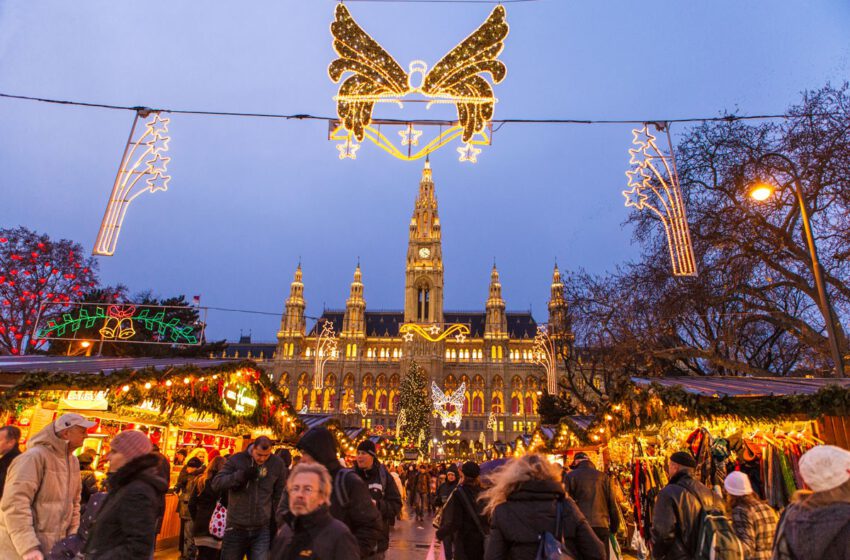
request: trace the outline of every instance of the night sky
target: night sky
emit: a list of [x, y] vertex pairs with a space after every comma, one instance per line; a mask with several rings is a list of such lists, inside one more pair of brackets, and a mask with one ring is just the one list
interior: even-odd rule
[[[367, 142], [353, 160], [340, 161], [324, 122], [176, 115], [171, 117], [169, 192], [141, 196], [131, 205], [114, 258], [100, 258], [101, 280], [165, 296], [201, 294], [204, 305], [281, 313], [299, 256], [303, 264], [308, 315], [344, 306], [358, 256], [362, 265], [367, 309], [402, 309], [408, 224], [423, 163], [400, 162]], [[497, 88], [496, 118], [659, 119], [782, 112], [806, 90], [843, 82], [850, 76], [850, 4], [844, 1], [647, 1], [546, 0], [506, 5], [511, 32], [502, 56], [509, 74]], [[334, 56], [329, 30], [335, 3], [329, 0], [225, 2], [0, 0], [0, 92], [132, 106], [333, 116], [335, 87], [325, 69]], [[458, 162], [455, 143], [431, 156], [443, 230], [446, 309], [483, 310], [493, 258], [498, 263], [508, 310], [531, 310], [544, 321], [553, 261], [566, 269], [608, 270], [636, 256], [622, 195], [631, 136], [629, 125], [507, 125], [500, 129], [474, 165]], [[0, 99], [0, 225], [22, 226], [78, 241], [91, 251], [133, 116], [131, 112], [70, 107]], [[434, 63], [485, 20], [493, 5], [349, 2], [351, 15], [405, 67], [413, 59]], [[235, 339], [242, 328], [261, 341], [273, 341], [280, 318], [210, 311], [209, 337]], [[376, 118], [453, 118], [453, 107], [380, 106]]]

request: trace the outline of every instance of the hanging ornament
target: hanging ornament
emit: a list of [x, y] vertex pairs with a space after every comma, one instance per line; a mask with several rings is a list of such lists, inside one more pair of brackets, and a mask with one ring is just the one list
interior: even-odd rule
[[[429, 69], [426, 63], [420, 60], [411, 62], [406, 73], [395, 59], [355, 22], [344, 3], [338, 3], [331, 29], [334, 50], [340, 56], [330, 64], [328, 71], [331, 81], [340, 84], [336, 97], [338, 120], [330, 123], [329, 139], [351, 142], [350, 135], [358, 142], [368, 140], [399, 159], [410, 161], [422, 158], [457, 138], [463, 142], [466, 155], [461, 154], [461, 161], [475, 162], [480, 150], [472, 146], [489, 144], [492, 132], [491, 124], [496, 101], [492, 84], [483, 77], [487, 73], [494, 84], [500, 83], [506, 75], [506, 65], [498, 59], [509, 31], [504, 5], [496, 6], [482, 25]], [[455, 104], [458, 121], [374, 121], [372, 113], [376, 103], [392, 103], [403, 109], [405, 101], [426, 102], [426, 109], [435, 104]], [[414, 124], [440, 127], [440, 133], [416, 151], [422, 131], [413, 129]], [[381, 126], [400, 127], [401, 149], [380, 131]], [[341, 159], [354, 158], [343, 145], [338, 145]]]

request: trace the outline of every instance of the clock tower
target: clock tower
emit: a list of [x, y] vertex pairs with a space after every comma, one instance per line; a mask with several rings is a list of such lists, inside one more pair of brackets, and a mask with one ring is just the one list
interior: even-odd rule
[[441, 245], [441, 233], [430, 163], [426, 158], [414, 211], [409, 225], [409, 244], [407, 253], [405, 295], [404, 322], [425, 324], [434, 323], [443, 323], [443, 269]]

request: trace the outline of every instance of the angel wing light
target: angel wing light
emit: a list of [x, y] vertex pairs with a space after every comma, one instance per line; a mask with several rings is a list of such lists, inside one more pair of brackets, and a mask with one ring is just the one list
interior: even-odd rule
[[[433, 380], [432, 383], [432, 397], [434, 409], [439, 417], [444, 428], [450, 423], [454, 424], [459, 427], [462, 419], [462, 411], [466, 389], [464, 381], [454, 392], [446, 395]], [[447, 408], [451, 404], [451, 411]]]
[[[492, 84], [483, 76], [488, 73], [493, 83], [500, 83], [506, 75], [506, 65], [498, 59], [509, 31], [504, 5], [496, 6], [482, 25], [447, 54], [429, 70], [425, 62], [419, 60], [409, 63], [409, 73], [404, 71], [395, 59], [356, 23], [345, 5], [341, 3], [336, 6], [335, 21], [331, 25], [334, 49], [339, 56], [328, 67], [329, 78], [340, 86], [335, 98], [339, 121], [331, 132], [330, 139], [345, 140], [346, 151], [340, 150], [340, 158], [350, 157], [352, 143], [368, 139], [400, 159], [413, 160], [423, 157], [459, 136], [464, 145], [460, 161], [474, 161], [472, 145], [490, 143], [486, 130], [492, 121], [496, 100]], [[414, 122], [394, 122], [399, 127], [403, 149], [399, 149], [373, 125], [373, 110], [376, 103], [394, 103], [401, 107], [408, 97], [417, 94], [422, 97], [429, 109], [433, 104], [455, 104], [458, 120], [453, 122], [436, 138], [414, 153], [412, 147], [417, 145], [421, 131], [412, 129]]]

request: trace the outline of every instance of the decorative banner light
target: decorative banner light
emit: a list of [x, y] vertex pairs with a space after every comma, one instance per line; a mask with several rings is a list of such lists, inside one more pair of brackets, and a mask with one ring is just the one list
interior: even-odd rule
[[629, 190], [623, 191], [626, 207], [633, 207], [639, 210], [647, 208], [657, 215], [664, 227], [674, 276], [697, 276], [696, 264], [682, 193], [676, 168], [672, 142], [669, 131], [669, 123], [656, 123], [656, 128], [667, 132], [669, 155], [665, 155], [657, 146], [655, 137], [648, 130], [647, 123], [640, 129], [633, 130], [633, 148], [629, 150], [630, 158], [629, 163], [632, 167], [627, 173]]
[[[409, 63], [409, 73], [404, 71], [395, 59], [357, 24], [343, 3], [338, 3], [331, 27], [334, 49], [339, 57], [329, 65], [328, 73], [333, 83], [341, 83], [337, 95], [333, 98], [337, 103], [338, 122], [331, 123], [330, 139], [345, 141], [339, 148], [341, 160], [348, 151], [353, 141], [361, 142], [366, 138], [399, 159], [410, 161], [422, 158], [456, 138], [460, 137], [467, 151], [461, 154], [461, 161], [475, 162], [479, 150], [471, 145], [489, 144], [490, 138], [485, 132], [491, 123], [496, 101], [492, 86], [482, 75], [489, 74], [494, 84], [500, 83], [506, 75], [506, 66], [498, 59], [509, 31], [504, 5], [496, 6], [482, 25], [447, 54], [430, 70], [425, 62], [418, 60]], [[375, 103], [392, 103], [402, 108], [405, 101], [425, 101], [426, 109], [435, 104], [454, 104], [459, 120], [448, 123], [448, 128], [415, 153], [411, 146], [418, 146], [420, 131], [413, 129], [414, 122], [385, 121], [373, 123], [372, 115]], [[407, 149], [399, 149], [372, 124], [401, 126], [401, 146]], [[413, 94], [418, 94], [425, 99], [404, 99]]]
[[[93, 255], [110, 256], [114, 254], [121, 228], [130, 203], [139, 196], [147, 192], [166, 191], [171, 177], [166, 174], [171, 157], [163, 157], [168, 150], [169, 137], [168, 132], [169, 119], [160, 117], [159, 113], [140, 108], [136, 113], [113, 187], [94, 246]], [[140, 118], [147, 118], [152, 115], [146, 123], [145, 130], [137, 139], [133, 139], [137, 123]]]
[[[466, 387], [464, 381], [453, 393], [446, 395], [432, 380], [432, 397], [434, 410], [439, 417], [444, 428], [450, 423], [460, 426], [462, 418], [462, 411]], [[453, 409], [448, 411], [449, 404]]]
[[314, 360], [314, 389], [322, 389], [324, 386], [324, 368], [327, 361], [338, 356], [338, 351], [337, 342], [332, 321], [325, 320], [323, 324], [322, 330], [316, 341], [316, 346]]
[[537, 332], [534, 341], [533, 354], [534, 362], [543, 367], [546, 372], [547, 378], [547, 392], [551, 395], [557, 395], [557, 381], [556, 354], [554, 344], [547, 331], [544, 325], [537, 326]]
[[455, 335], [455, 339], [459, 342], [463, 342], [470, 333], [470, 329], [467, 325], [458, 323], [449, 325], [445, 330], [440, 326], [436, 324], [432, 325], [426, 329], [422, 326], [414, 323], [404, 323], [399, 328], [399, 333], [403, 335], [403, 339], [408, 342], [412, 342], [416, 334], [428, 341], [435, 343], [443, 340], [450, 336]]
[[355, 409], [360, 413], [362, 417], [366, 416], [368, 412], [367, 404], [364, 402], [360, 402], [355, 404]]

